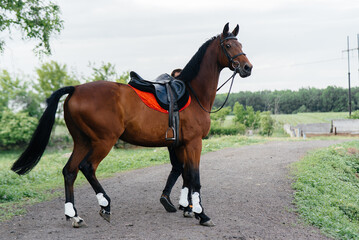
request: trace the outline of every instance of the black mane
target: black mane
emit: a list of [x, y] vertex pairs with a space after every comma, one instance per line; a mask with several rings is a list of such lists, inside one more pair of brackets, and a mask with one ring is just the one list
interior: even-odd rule
[[201, 62], [208, 47], [213, 40], [217, 38], [216, 37], [212, 37], [212, 38], [206, 41], [199, 49], [191, 59], [186, 65], [177, 78], [185, 82], [189, 82], [196, 77], [199, 71]]

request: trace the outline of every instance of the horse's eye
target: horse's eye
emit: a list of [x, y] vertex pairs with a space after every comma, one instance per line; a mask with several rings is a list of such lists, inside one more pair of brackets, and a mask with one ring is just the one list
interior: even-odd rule
[[230, 48], [232, 46], [230, 44], [226, 44], [226, 48]]

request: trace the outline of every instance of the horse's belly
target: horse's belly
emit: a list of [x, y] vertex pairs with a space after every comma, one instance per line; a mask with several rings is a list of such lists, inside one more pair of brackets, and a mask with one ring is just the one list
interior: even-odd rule
[[162, 135], [157, 133], [154, 135], [149, 134], [146, 132], [140, 132], [128, 130], [124, 130], [126, 131], [121, 135], [120, 139], [131, 144], [136, 145], [148, 147], [162, 147], [170, 145], [173, 142], [169, 141], [166, 141], [165, 136], [165, 130]]

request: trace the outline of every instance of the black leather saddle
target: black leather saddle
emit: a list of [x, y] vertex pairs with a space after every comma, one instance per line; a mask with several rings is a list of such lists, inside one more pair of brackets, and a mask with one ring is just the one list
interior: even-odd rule
[[153, 93], [157, 101], [162, 108], [169, 110], [170, 103], [168, 89], [168, 85], [170, 86], [172, 91], [173, 96], [173, 101], [177, 103], [173, 110], [178, 111], [185, 106], [189, 98], [189, 94], [187, 90], [184, 81], [178, 80], [167, 74], [163, 74], [158, 77], [153, 81], [145, 80], [135, 72], [131, 71], [130, 76], [131, 79], [128, 84], [137, 89], [147, 92]]

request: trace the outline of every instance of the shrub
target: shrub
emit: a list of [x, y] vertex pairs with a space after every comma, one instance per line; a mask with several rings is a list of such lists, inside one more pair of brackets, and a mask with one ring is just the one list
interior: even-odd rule
[[5, 149], [10, 149], [18, 147], [26, 143], [30, 140], [33, 133], [39, 121], [35, 117], [31, 117], [24, 113], [14, 113], [8, 110], [4, 110], [0, 115], [0, 148]]
[[273, 134], [274, 126], [274, 120], [271, 116], [269, 111], [262, 113], [261, 122], [260, 126], [261, 124], [260, 134], [263, 135], [271, 136]]
[[247, 106], [245, 109], [243, 105], [242, 105], [237, 102], [234, 105], [233, 112], [235, 116], [235, 122], [244, 124], [248, 129], [258, 129], [260, 125], [260, 113], [259, 111], [255, 112], [252, 106]]
[[357, 111], [352, 112], [351, 116], [348, 118], [353, 119], [359, 119], [359, 110], [355, 110]]
[[210, 131], [208, 135], [231, 135], [244, 134], [246, 129], [246, 128], [243, 124], [239, 123], [235, 123], [237, 124], [226, 127], [222, 127], [218, 124], [212, 124], [211, 127]]

